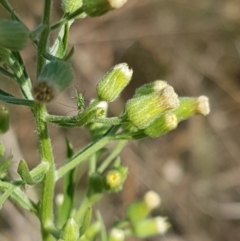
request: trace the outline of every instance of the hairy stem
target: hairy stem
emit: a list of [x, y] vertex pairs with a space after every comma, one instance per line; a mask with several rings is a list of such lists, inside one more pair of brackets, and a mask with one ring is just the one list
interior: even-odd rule
[[47, 162], [49, 166], [49, 170], [45, 175], [42, 185], [42, 192], [40, 202], [39, 218], [40, 218], [42, 229], [42, 237], [44, 241], [49, 241], [53, 240], [52, 237], [47, 230], [51, 229], [53, 225], [53, 208], [54, 186], [55, 182], [54, 181], [54, 175], [55, 171], [54, 160], [51, 143], [48, 132], [47, 123], [43, 121], [43, 117], [46, 111], [46, 107], [39, 103], [36, 107], [34, 112], [36, 120], [37, 127], [37, 131], [39, 142], [39, 149], [41, 156], [43, 162]]

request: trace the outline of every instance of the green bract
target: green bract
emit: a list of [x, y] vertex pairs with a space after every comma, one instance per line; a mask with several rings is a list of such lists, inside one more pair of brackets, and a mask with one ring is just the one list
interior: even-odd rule
[[159, 80], [157, 80], [151, 83], [145, 84], [142, 86], [136, 89], [134, 96], [135, 97], [137, 97], [150, 94], [161, 91], [163, 89], [167, 86], [167, 82], [165, 81]]
[[127, 210], [127, 217], [132, 223], [139, 222], [139, 221], [144, 219], [149, 215], [151, 211], [160, 205], [161, 201], [161, 200], [158, 194], [153, 191], [148, 191], [144, 196], [143, 200], [136, 202], [130, 205]]
[[76, 10], [82, 6], [82, 0], [62, 0], [61, 3], [63, 9], [65, 13], [72, 13]]
[[45, 65], [33, 88], [33, 94], [36, 101], [45, 103], [50, 102], [54, 98], [62, 91], [69, 87], [73, 79], [73, 76], [72, 69], [69, 63], [66, 62], [61, 60], [54, 60]]
[[144, 128], [144, 133], [148, 136], [154, 138], [164, 134], [176, 128], [178, 124], [178, 120], [175, 114], [173, 113], [168, 113], [164, 114], [159, 117], [145, 129]]
[[114, 101], [128, 84], [130, 82], [132, 75], [133, 71], [129, 68], [127, 64], [123, 63], [124, 64], [119, 64], [117, 65], [104, 76], [97, 86], [97, 92], [99, 100], [105, 101], [108, 102]]
[[123, 6], [127, 1], [128, 0], [83, 0], [83, 8], [84, 10], [88, 15], [92, 17], [99, 16], [111, 10], [119, 8]]
[[186, 119], [192, 117], [190, 116], [199, 115], [204, 115], [204, 116], [209, 114], [210, 110], [209, 102], [207, 97], [205, 96], [201, 96], [199, 97], [183, 97], [179, 98], [180, 102], [180, 103], [179, 107], [174, 110], [173, 113], [177, 116], [178, 122]]
[[151, 218], [143, 220], [139, 222], [134, 223], [133, 227], [133, 231], [136, 236], [140, 238], [145, 238], [153, 236], [158, 234], [162, 234], [166, 233], [166, 232], [170, 226], [165, 217], [157, 217], [155, 218]]
[[26, 45], [29, 37], [30, 32], [28, 30], [22, 23], [14, 21], [8, 20], [1, 20], [0, 23], [0, 46], [14, 51], [19, 51], [23, 49]]
[[153, 121], [166, 111], [176, 108], [179, 104], [178, 98], [176, 93], [175, 93], [173, 88], [170, 86], [166, 86], [166, 87], [159, 91], [151, 94], [145, 95], [131, 99], [127, 102], [125, 109], [125, 115], [126, 119], [139, 129], [144, 129], [150, 125]]
[[127, 177], [128, 170], [127, 167], [122, 166], [118, 166], [108, 171], [104, 176], [104, 182], [105, 188], [106, 190], [114, 192], [119, 191], [123, 188], [123, 185]]

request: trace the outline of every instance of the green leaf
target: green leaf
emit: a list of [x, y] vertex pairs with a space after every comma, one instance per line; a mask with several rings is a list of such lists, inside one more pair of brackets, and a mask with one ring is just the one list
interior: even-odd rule
[[[74, 202], [75, 187], [76, 173], [76, 169], [74, 168], [65, 175], [64, 180], [64, 186], [63, 191], [64, 199], [63, 203], [60, 208], [59, 215], [59, 225], [62, 226], [66, 221], [66, 220], [70, 218], [71, 212], [73, 208]], [[74, 151], [73, 153], [73, 148], [70, 142], [66, 139], [67, 153], [67, 163], [70, 162], [72, 155], [73, 157]]]
[[0, 180], [0, 190], [5, 190], [4, 195], [3, 193], [0, 197], [0, 204], [2, 204], [11, 194], [11, 198], [19, 205], [25, 209], [35, 213], [37, 212], [36, 205], [27, 197], [25, 193], [23, 193], [21, 189], [17, 186], [20, 185], [17, 183], [13, 184], [5, 182], [4, 182]]
[[13, 192], [15, 188], [15, 186], [11, 185], [10, 184], [6, 190], [5, 190], [3, 194], [1, 194], [0, 199], [0, 209], [1, 209], [3, 204], [9, 197]]
[[33, 185], [38, 183], [42, 181], [45, 175], [49, 168], [49, 164], [47, 162], [43, 162], [31, 171], [30, 172], [27, 163], [23, 160], [22, 159], [19, 163], [17, 171], [18, 173], [21, 177], [24, 183], [25, 183], [29, 185]]
[[24, 183], [31, 185], [35, 184], [31, 176], [27, 165], [25, 161], [23, 160], [22, 159], [19, 163], [17, 171], [18, 173], [21, 177]]
[[18, 105], [22, 105], [26, 106], [33, 107], [33, 106], [35, 103], [34, 101], [25, 99], [21, 99], [14, 96], [0, 89], [0, 100], [1, 100], [7, 103]]
[[53, 45], [50, 49], [50, 53], [54, 56], [58, 58], [63, 59], [67, 51], [68, 47], [69, 30], [70, 28], [71, 23], [67, 23], [61, 27], [59, 34]]
[[86, 231], [89, 226], [90, 222], [91, 222], [92, 214], [92, 207], [88, 207], [88, 209], [87, 209], [83, 219], [82, 224], [80, 228], [80, 235], [83, 235]]
[[11, 73], [9, 72], [4, 68], [0, 66], [0, 73], [1, 73], [6, 76], [12, 79], [15, 79], [15, 76]]
[[5, 160], [0, 163], [0, 178], [2, 179], [6, 176], [8, 168], [9, 168], [10, 164], [11, 164], [10, 159], [6, 160]]
[[107, 241], [107, 233], [106, 228], [104, 223], [100, 212], [98, 210], [97, 212], [97, 218], [101, 225], [100, 233], [101, 239], [101, 241]]

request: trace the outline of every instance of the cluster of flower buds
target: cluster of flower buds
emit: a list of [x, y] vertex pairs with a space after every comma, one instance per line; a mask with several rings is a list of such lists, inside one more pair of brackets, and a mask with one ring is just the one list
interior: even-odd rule
[[164, 234], [168, 229], [170, 226], [165, 217], [160, 216], [152, 218], [148, 217], [152, 210], [153, 210], [160, 206], [161, 202], [161, 200], [159, 196], [156, 192], [152, 191], [148, 191], [145, 195], [143, 199], [143, 200], [137, 202], [130, 205], [127, 210], [127, 219], [131, 221], [132, 227], [132, 231], [135, 236], [139, 238], [147, 238], [156, 235], [160, 234]]
[[[156, 92], [154, 88], [152, 93], [140, 95], [138, 92], [137, 97], [134, 97], [127, 102], [125, 108], [125, 119], [129, 121], [132, 125], [139, 129], [144, 129], [147, 127], [164, 112], [177, 108], [179, 104], [178, 96], [177, 95], [172, 87], [168, 85], [164, 87], [156, 90]], [[152, 88], [151, 84], [150, 86], [145, 86]]]
[[[210, 112], [208, 98], [204, 96], [201, 96], [197, 98], [188, 98], [178, 97], [173, 88], [165, 81], [157, 80], [153, 82], [143, 85], [136, 90], [133, 98], [127, 101], [123, 115], [121, 117], [123, 125], [123, 129], [133, 134], [133, 138], [140, 138], [148, 136], [153, 138], [164, 134], [176, 128], [179, 122], [197, 114], [206, 115]], [[129, 82], [132, 76], [132, 71], [125, 63], [117, 65], [103, 77], [103, 79], [98, 83], [97, 87], [98, 99], [110, 102], [116, 99]]]

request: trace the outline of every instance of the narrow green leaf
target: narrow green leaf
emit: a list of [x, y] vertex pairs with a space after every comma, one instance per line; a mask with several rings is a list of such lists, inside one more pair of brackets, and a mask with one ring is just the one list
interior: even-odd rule
[[27, 185], [31, 185], [35, 184], [30, 174], [27, 164], [24, 160], [21, 160], [19, 163], [17, 171], [18, 173], [21, 177], [24, 183], [29, 184]]
[[4, 146], [0, 141], [0, 158], [4, 156], [5, 152], [5, 150]]
[[[8, 195], [8, 198], [11, 194], [11, 198], [19, 205], [25, 209], [35, 213], [37, 212], [36, 204], [34, 204], [18, 186], [20, 184], [14, 183], [16, 184], [12, 184], [10, 183], [4, 182], [0, 180], [0, 190], [5, 190], [9, 189], [9, 191], [10, 195]], [[4, 194], [4, 195], [2, 198], [2, 200], [6, 199], [6, 195], [8, 194]], [[11, 192], [10, 194], [10, 190], [14, 190]]]
[[0, 178], [2, 179], [6, 176], [8, 168], [9, 168], [10, 164], [11, 164], [10, 159], [9, 159], [2, 161], [0, 164]]
[[44, 177], [44, 176], [49, 169], [49, 165], [47, 162], [43, 162], [31, 171], [30, 172], [27, 163], [23, 160], [22, 159], [19, 163], [17, 171], [18, 173], [21, 177], [24, 183], [28, 184], [29, 185], [33, 185], [38, 183], [42, 181]]
[[61, 27], [59, 34], [53, 45], [50, 50], [50, 53], [54, 56], [58, 58], [63, 59], [67, 51], [68, 46], [69, 30], [71, 23], [67, 23]]
[[97, 212], [97, 218], [101, 225], [100, 233], [101, 239], [100, 237], [101, 241], [107, 241], [107, 233], [106, 228], [104, 223], [100, 212], [98, 210]]
[[92, 214], [92, 207], [88, 207], [88, 208], [84, 216], [81, 227], [80, 228], [80, 235], [83, 235], [86, 231], [89, 226], [90, 222], [91, 222]]
[[0, 89], [0, 100], [1, 100], [7, 103], [18, 105], [22, 105], [32, 107], [35, 103], [34, 101], [25, 99], [18, 98]]
[[[74, 168], [65, 175], [64, 180], [64, 186], [63, 190], [64, 200], [62, 206], [60, 207], [59, 218], [59, 223], [60, 227], [70, 218], [72, 209], [73, 209], [74, 199], [75, 189], [76, 169]], [[71, 158], [73, 155], [73, 148], [70, 142], [66, 139], [67, 153], [67, 164], [71, 159]]]
[[6, 76], [12, 79], [15, 79], [15, 76], [4, 68], [0, 66], [0, 73], [1, 73]]
[[13, 192], [15, 188], [16, 187], [12, 185], [8, 185], [10, 186], [4, 191], [4, 193], [0, 195], [0, 209], [1, 209], [3, 204], [9, 197]]

